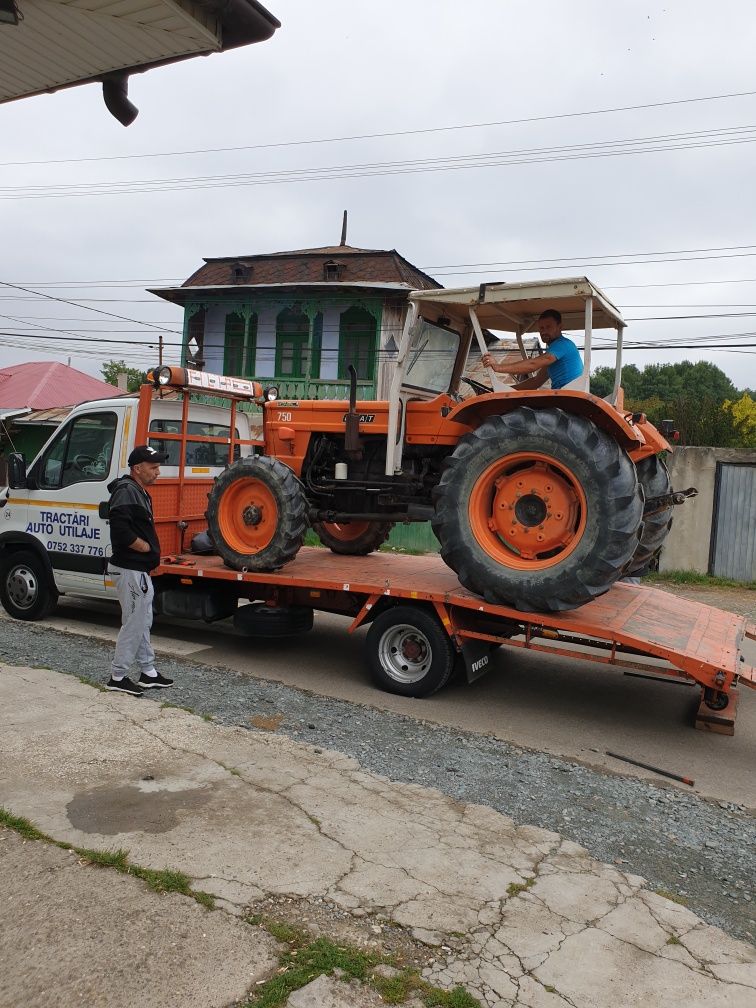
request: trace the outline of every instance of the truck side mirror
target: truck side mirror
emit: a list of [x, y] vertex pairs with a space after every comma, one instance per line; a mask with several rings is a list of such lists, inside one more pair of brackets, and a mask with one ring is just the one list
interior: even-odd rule
[[14, 452], [8, 455], [8, 486], [12, 489], [23, 489], [27, 488], [26, 460], [23, 454]]
[[98, 506], [98, 516], [103, 520], [109, 518], [109, 501], [101, 501]]

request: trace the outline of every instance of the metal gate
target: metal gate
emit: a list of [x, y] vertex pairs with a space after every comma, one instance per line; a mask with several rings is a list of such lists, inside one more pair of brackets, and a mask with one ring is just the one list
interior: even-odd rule
[[709, 566], [711, 574], [744, 582], [756, 581], [756, 466], [717, 462], [716, 470], [713, 519]]

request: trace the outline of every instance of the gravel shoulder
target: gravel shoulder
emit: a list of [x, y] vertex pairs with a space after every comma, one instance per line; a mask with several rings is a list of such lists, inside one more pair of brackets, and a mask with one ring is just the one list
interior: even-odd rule
[[[169, 701], [213, 718], [217, 723], [269, 730], [352, 756], [366, 769], [399, 781], [437, 788], [453, 798], [488, 806], [512, 817], [516, 823], [545, 827], [585, 846], [596, 858], [647, 878], [651, 886], [675, 897], [704, 919], [738, 937], [753, 941], [756, 933], [754, 880], [756, 876], [756, 820], [747, 810], [728, 802], [712, 802], [676, 789], [608, 773], [544, 753], [529, 751], [498, 740], [252, 678], [237, 671], [181, 659], [162, 659], [161, 670], [177, 680]], [[100, 684], [109, 648], [97, 641], [35, 625], [3, 621], [0, 661], [44, 667]]]

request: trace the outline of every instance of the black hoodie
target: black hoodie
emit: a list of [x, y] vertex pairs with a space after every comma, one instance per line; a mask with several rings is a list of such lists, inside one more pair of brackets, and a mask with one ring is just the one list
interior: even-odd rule
[[[151, 498], [136, 480], [128, 475], [117, 479], [108, 484], [108, 489], [111, 493], [109, 506], [112, 552], [111, 563], [121, 568], [148, 572], [158, 566], [160, 559], [160, 546], [154, 524]], [[138, 552], [127, 547], [138, 538], [144, 539], [151, 547], [149, 552]]]

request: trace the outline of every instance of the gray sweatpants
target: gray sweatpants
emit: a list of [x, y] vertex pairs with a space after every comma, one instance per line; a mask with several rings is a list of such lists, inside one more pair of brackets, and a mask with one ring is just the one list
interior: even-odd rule
[[122, 624], [117, 640], [114, 658], [111, 665], [111, 675], [116, 678], [126, 677], [135, 661], [141, 673], [154, 667], [155, 655], [150, 643], [150, 631], [153, 617], [152, 604], [155, 590], [149, 573], [120, 568], [109, 564], [109, 573], [114, 582], [122, 612]]

